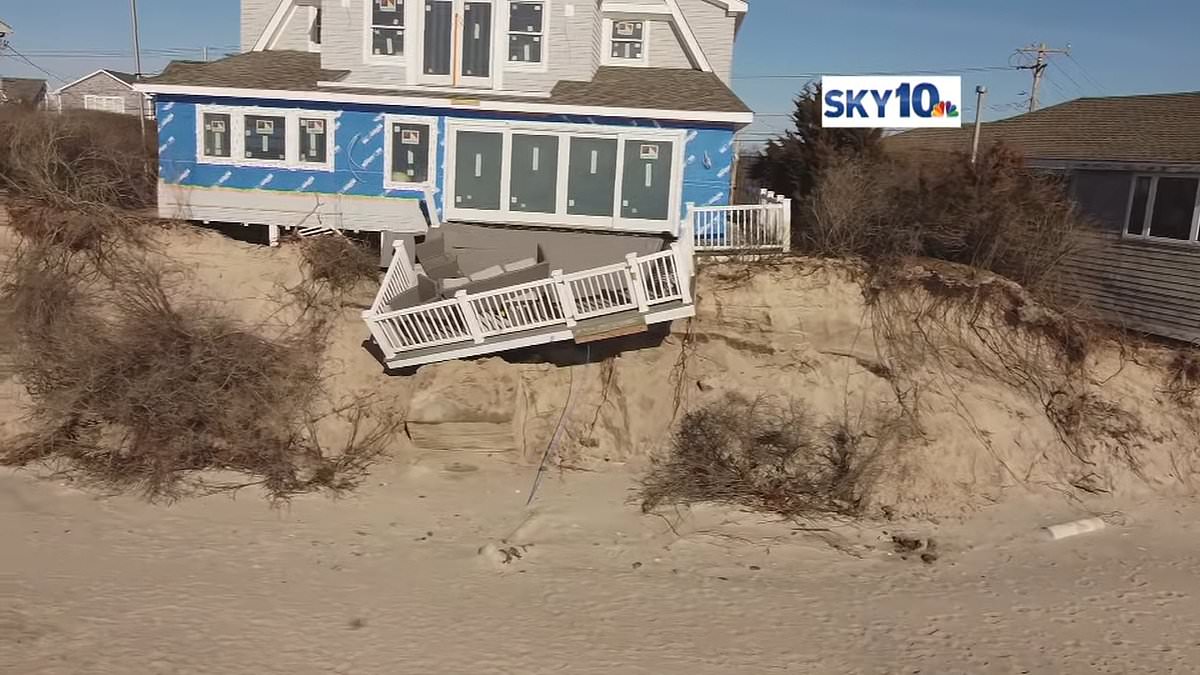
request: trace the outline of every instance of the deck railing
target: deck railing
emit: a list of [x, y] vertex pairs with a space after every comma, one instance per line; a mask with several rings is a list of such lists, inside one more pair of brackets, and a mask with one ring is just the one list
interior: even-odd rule
[[416, 286], [417, 282], [415, 268], [410, 262], [403, 241], [398, 240], [393, 243], [394, 251], [391, 262], [371, 307], [371, 313], [380, 313], [389, 303], [403, 292]]
[[688, 246], [675, 242], [668, 250], [645, 256], [628, 255], [625, 262], [570, 274], [554, 271], [550, 278], [476, 294], [460, 291], [453, 299], [387, 312], [385, 297], [394, 298], [397, 293], [386, 289], [404, 288], [410, 274], [415, 285], [415, 277], [401, 248], [397, 252], [376, 302], [363, 316], [377, 344], [389, 359], [405, 352], [466, 342], [481, 344], [505, 335], [557, 326], [572, 328], [581, 320], [630, 311], [649, 312], [650, 307], [675, 301], [692, 304], [691, 253]]
[[696, 252], [786, 252], [790, 249], [791, 233], [791, 200], [764, 190], [757, 204], [724, 206], [689, 206], [685, 224], [692, 234]]

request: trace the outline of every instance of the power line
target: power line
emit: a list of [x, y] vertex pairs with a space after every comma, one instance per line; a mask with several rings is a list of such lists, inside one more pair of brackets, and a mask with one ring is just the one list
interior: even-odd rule
[[10, 44], [6, 45], [6, 51], [16, 56], [33, 68], [54, 79], [65, 84], [69, 81], [60, 76], [55, 74], [35, 63]]
[[970, 72], [981, 72], [1011, 70], [1016, 66], [976, 66], [968, 67], [929, 70], [925, 69], [914, 69], [906, 71], [883, 72], [879, 71], [865, 71], [857, 73], [844, 73], [828, 72], [820, 73], [814, 72], [783, 74], [768, 74], [734, 75], [732, 79], [739, 80], [764, 79], [814, 79], [826, 75], [846, 75], [850, 74], [859, 75], [874, 75], [891, 76], [919, 74], [954, 74]]
[[1050, 62], [1054, 67], [1072, 83], [1082, 96], [1086, 96], [1086, 93], [1081, 85], [1061, 66], [1056, 62]]
[[1106, 94], [1106, 88], [1094, 78], [1093, 78], [1085, 67], [1069, 53], [1065, 54], [1069, 60], [1074, 63], [1086, 80], [1094, 86], [1102, 94]]

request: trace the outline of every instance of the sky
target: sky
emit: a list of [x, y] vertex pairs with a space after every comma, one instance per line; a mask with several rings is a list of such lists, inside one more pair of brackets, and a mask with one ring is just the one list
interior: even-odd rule
[[[983, 110], [984, 119], [995, 119], [1022, 112], [1032, 82], [1030, 71], [1013, 69], [1015, 49], [1039, 42], [1058, 48], [1071, 47], [1071, 54], [1052, 56], [1041, 95], [1043, 106], [1085, 96], [1200, 90], [1200, 0], [792, 0], [754, 0], [736, 43], [733, 88], [759, 116], [744, 136], [751, 143], [787, 127], [792, 98], [805, 82], [821, 74], [961, 74], [968, 101], [960, 107], [968, 119], [974, 118], [974, 86], [983, 84], [989, 91]], [[53, 88], [102, 67], [133, 71], [129, 0], [93, 0], [73, 3], [67, 16], [58, 3], [6, 0], [0, 7], [0, 19], [14, 27], [11, 46], [49, 73]], [[239, 48], [238, 0], [139, 0], [144, 72], [157, 72], [172, 58], [200, 59], [207, 45], [213, 58]], [[14, 76], [46, 76], [7, 51], [0, 56], [0, 74]]]

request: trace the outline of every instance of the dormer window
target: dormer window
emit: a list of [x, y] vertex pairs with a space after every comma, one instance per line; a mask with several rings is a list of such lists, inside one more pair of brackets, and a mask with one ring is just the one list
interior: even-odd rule
[[526, 63], [539, 64], [544, 61], [545, 1], [513, 1], [509, 3], [510, 12], [508, 60], [512, 63]]
[[648, 29], [648, 24], [641, 19], [606, 19], [605, 25], [606, 41], [608, 45], [606, 53], [606, 62], [615, 65], [637, 66], [647, 64], [646, 42]]
[[405, 21], [404, 0], [368, 0], [370, 5], [371, 53], [376, 56], [404, 56]]

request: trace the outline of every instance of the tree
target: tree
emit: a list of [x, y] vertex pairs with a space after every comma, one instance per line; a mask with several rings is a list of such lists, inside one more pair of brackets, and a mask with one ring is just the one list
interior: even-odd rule
[[785, 131], [782, 136], [769, 141], [763, 151], [750, 162], [750, 176], [762, 187], [792, 197], [797, 208], [802, 208], [814, 191], [820, 177], [828, 167], [838, 160], [851, 159], [877, 159], [882, 155], [881, 144], [882, 132], [878, 129], [859, 129], [827, 128], [822, 126], [822, 93], [819, 84], [809, 83], [796, 98], [792, 118], [794, 129]]

